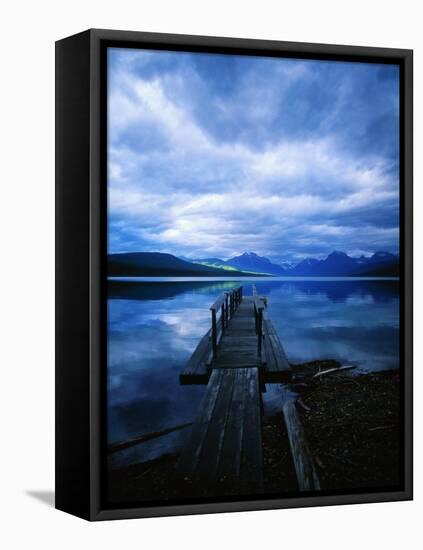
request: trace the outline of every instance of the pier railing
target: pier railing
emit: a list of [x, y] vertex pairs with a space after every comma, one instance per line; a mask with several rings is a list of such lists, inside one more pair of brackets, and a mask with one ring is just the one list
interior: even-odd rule
[[242, 300], [242, 293], [243, 287], [241, 286], [229, 292], [226, 292], [215, 301], [210, 308], [211, 314], [211, 333], [212, 353], [214, 359], [217, 355], [217, 348], [221, 338], [231, 319]]
[[254, 309], [255, 324], [255, 328], [257, 336], [257, 353], [260, 358], [263, 352], [264, 329], [265, 309], [266, 305], [264, 299], [258, 295], [255, 284], [254, 283], [252, 287], [253, 291]]

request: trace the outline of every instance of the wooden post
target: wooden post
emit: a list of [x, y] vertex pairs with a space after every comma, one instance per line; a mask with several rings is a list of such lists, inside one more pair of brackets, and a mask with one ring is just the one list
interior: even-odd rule
[[216, 313], [215, 309], [211, 309], [212, 315], [212, 347], [213, 357], [216, 357], [217, 351], [217, 328], [216, 317]]
[[262, 307], [258, 308], [258, 325], [257, 329], [258, 339], [258, 355], [260, 358], [262, 351], [262, 342], [263, 322], [262, 324], [263, 318], [263, 312]]
[[228, 326], [229, 322], [229, 308], [228, 310], [229, 302], [229, 296], [227, 292], [225, 292], [225, 319], [226, 327]]
[[225, 303], [223, 302], [221, 306], [221, 324], [222, 336], [225, 329], [225, 315], [226, 317], [225, 308]]

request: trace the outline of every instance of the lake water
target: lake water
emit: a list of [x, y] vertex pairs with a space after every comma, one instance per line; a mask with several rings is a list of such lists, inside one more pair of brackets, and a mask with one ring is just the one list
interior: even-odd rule
[[[268, 278], [211, 280], [191, 278], [134, 278], [130, 280], [109, 280], [108, 315], [109, 338], [108, 345], [108, 442], [113, 443], [194, 420], [204, 391], [204, 386], [179, 386], [179, 374], [201, 338], [210, 326], [210, 305], [222, 292], [243, 284], [245, 295], [252, 294], [252, 282], [256, 284], [258, 293], [268, 297], [268, 315], [277, 330], [290, 362], [300, 362], [322, 358], [334, 358], [345, 364], [353, 364], [364, 370], [379, 370], [399, 367], [399, 280], [350, 278], [286, 279]], [[188, 435], [185, 429], [111, 455], [111, 467], [150, 459], [177, 448]]]

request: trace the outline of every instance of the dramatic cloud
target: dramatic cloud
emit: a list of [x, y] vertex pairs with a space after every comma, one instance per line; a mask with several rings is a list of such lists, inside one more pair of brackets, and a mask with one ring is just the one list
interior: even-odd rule
[[336, 249], [353, 254], [368, 254], [382, 249], [398, 253], [399, 123], [399, 76], [397, 67], [390, 65], [312, 61], [122, 49], [110, 49], [109, 57], [109, 250], [113, 252], [134, 251], [162, 251], [193, 258], [215, 256], [226, 258], [249, 249], [278, 261], [300, 259], [309, 255], [322, 256]]

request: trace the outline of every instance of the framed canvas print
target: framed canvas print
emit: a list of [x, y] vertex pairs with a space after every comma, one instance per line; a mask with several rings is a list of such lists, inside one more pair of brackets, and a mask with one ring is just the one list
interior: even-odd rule
[[91, 521], [95, 520], [412, 499], [412, 51], [406, 50], [96, 30], [87, 31], [56, 43], [56, 507]]

